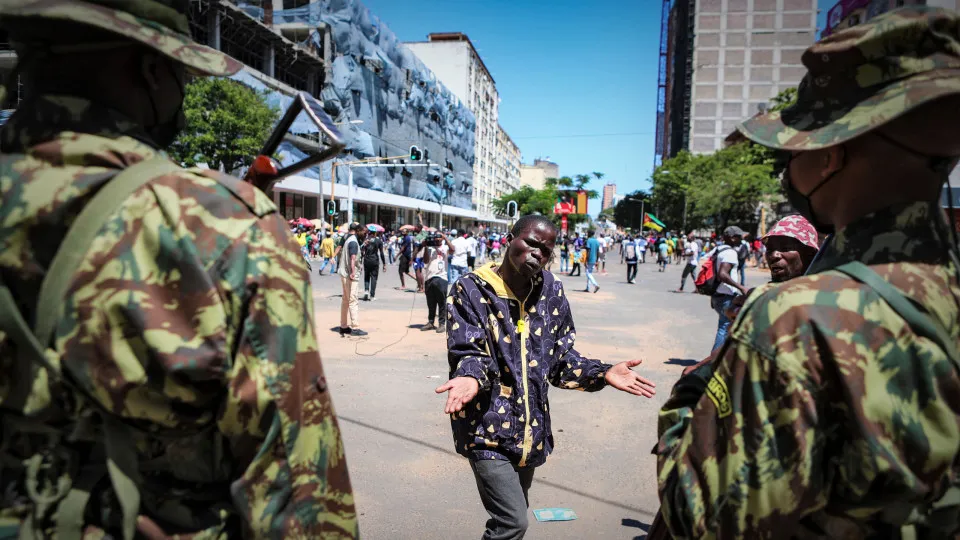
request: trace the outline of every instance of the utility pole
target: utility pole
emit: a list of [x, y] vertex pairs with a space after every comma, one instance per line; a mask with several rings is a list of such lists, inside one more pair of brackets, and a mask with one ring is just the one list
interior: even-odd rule
[[684, 198], [683, 221], [683, 232], [684, 234], [688, 232], [687, 229], [686, 225], [687, 219], [687, 193], [685, 190], [684, 194]]

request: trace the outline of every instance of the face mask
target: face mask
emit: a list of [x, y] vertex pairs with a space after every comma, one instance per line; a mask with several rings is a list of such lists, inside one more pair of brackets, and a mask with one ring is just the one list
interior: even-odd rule
[[183, 80], [177, 76], [176, 70], [170, 65], [170, 61], [167, 61], [167, 65], [177, 82], [179, 94], [179, 105], [177, 110], [171, 118], [165, 121], [160, 122], [160, 115], [154, 99], [153, 91], [152, 93], [148, 87], [148, 94], [153, 112], [153, 117], [158, 122], [146, 130], [151, 137], [161, 148], [166, 149], [174, 142], [177, 136], [186, 126], [186, 120], [183, 108], [183, 102], [185, 98], [185, 84]]
[[800, 215], [807, 219], [812, 224], [816, 230], [828, 234], [833, 234], [836, 228], [831, 224], [824, 223], [817, 218], [812, 205], [812, 196], [835, 176], [839, 169], [830, 174], [825, 178], [808, 193], [804, 194], [795, 188], [791, 181], [790, 168], [792, 157], [786, 161], [781, 182], [784, 193], [790, 205], [794, 207]]

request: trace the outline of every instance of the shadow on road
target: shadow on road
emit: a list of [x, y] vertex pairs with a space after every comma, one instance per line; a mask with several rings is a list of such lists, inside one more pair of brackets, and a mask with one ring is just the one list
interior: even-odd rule
[[663, 363], [673, 365], [685, 366], [683, 367], [691, 366], [697, 363], [699, 360], [689, 359], [685, 359], [671, 358], [667, 361]]
[[[622, 526], [627, 527], [631, 527], [639, 529], [645, 533], [649, 533], [650, 524], [639, 521], [635, 519], [629, 518], [623, 518], [621, 522]], [[632, 540], [645, 540], [649, 535], [645, 534], [636, 537]]]
[[[534, 482], [554, 488], [598, 502], [640, 514], [645, 517], [654, 518], [654, 513], [643, 509], [634, 507], [600, 497], [550, 481], [534, 478]], [[415, 444], [452, 456], [461, 457], [460, 455], [448, 449], [366, 423], [339, 415], [338, 420], [359, 426]], [[640, 521], [624, 518], [623, 523], [630, 521], [642, 525]]]

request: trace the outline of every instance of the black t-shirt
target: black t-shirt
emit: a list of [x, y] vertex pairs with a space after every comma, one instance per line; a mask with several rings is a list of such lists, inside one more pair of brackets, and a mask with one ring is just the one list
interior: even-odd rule
[[383, 257], [382, 252], [383, 244], [381, 238], [374, 238], [363, 245], [363, 261], [368, 264], [378, 264]]

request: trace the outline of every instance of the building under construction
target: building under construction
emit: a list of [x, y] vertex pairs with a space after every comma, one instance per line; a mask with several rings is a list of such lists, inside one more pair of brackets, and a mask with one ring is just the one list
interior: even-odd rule
[[[332, 169], [328, 163], [284, 180], [276, 188], [277, 205], [287, 217], [319, 218], [325, 201], [335, 190], [341, 220], [346, 219], [347, 180], [352, 177], [353, 218], [359, 222], [377, 222], [388, 228], [415, 221], [414, 212], [421, 208], [428, 224], [448, 226], [464, 228], [491, 223], [480, 222], [472, 201], [475, 121], [473, 113], [435, 77], [414, 54], [406, 49], [388, 27], [356, 0], [306, 2], [271, 0], [251, 4], [221, 0], [194, 0], [190, 2], [192, 34], [196, 40], [227, 53], [246, 66], [233, 78], [265, 93], [270, 104], [283, 109], [297, 92], [305, 92], [321, 101], [342, 132], [347, 150], [336, 160], [342, 164], [364, 158], [406, 155], [413, 144], [429, 152], [430, 166], [413, 168], [394, 160], [385, 167], [356, 169], [350, 175], [347, 166], [336, 167], [337, 178], [331, 183]], [[7, 80], [17, 59], [6, 35], [0, 34], [0, 75]], [[305, 138], [284, 143], [280, 155], [295, 162], [311, 149]], [[6, 81], [11, 92], [8, 107], [13, 108], [30, 93], [16, 81]], [[0, 123], [11, 111], [0, 112]]]

